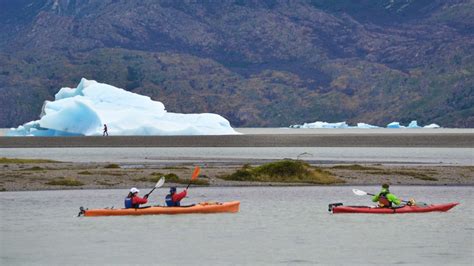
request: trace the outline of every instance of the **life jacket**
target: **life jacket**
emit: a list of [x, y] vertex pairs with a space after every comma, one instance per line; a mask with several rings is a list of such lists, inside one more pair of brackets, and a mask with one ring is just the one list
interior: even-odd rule
[[180, 202], [178, 201], [179, 202], [174, 202], [172, 198], [172, 196], [173, 195], [170, 194], [166, 195], [165, 200], [165, 201], [168, 207], [176, 207], [180, 206]]
[[380, 206], [383, 207], [388, 207], [386, 208], [392, 207], [392, 202], [389, 201], [387, 197], [388, 193], [389, 195], [390, 193], [389, 191], [386, 191], [379, 193], [379, 201], [378, 201]]
[[125, 208], [138, 208], [139, 206], [139, 204], [133, 204], [133, 197], [126, 197], [124, 201]]

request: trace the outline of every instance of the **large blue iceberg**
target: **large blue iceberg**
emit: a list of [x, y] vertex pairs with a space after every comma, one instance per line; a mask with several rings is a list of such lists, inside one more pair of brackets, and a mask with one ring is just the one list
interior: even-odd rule
[[183, 114], [167, 112], [161, 102], [151, 100], [149, 97], [137, 94], [106, 84], [82, 78], [77, 88], [62, 88], [55, 96], [55, 101], [45, 101], [39, 120], [30, 122], [9, 131], [6, 135], [13, 136], [87, 136], [102, 135], [104, 124], [106, 124], [110, 135], [212, 135], [239, 134], [230, 125], [229, 121], [219, 115], [210, 113], [194, 114]]

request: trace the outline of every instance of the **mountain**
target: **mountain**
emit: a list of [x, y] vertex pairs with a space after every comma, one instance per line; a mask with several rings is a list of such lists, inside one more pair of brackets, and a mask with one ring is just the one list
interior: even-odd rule
[[51, 100], [61, 86], [75, 87], [82, 77], [113, 85], [161, 101], [169, 111], [188, 113], [211, 112], [223, 115], [235, 126], [282, 126], [319, 120], [328, 121], [364, 122], [383, 126], [392, 121], [406, 123], [415, 119], [421, 124], [437, 123], [445, 127], [474, 127], [474, 0], [378, 0], [331, 1], [317, 0], [297, 1], [275, 0], [190, 1], [64, 0], [0, 0], [0, 127], [15, 126], [38, 118], [44, 100]]

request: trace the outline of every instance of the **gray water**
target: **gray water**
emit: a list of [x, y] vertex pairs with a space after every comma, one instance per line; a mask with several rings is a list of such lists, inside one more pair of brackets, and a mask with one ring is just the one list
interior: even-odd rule
[[[108, 217], [76, 217], [79, 206], [98, 208], [109, 206], [121, 207], [126, 190], [90, 190], [23, 192], [0, 192], [1, 235], [0, 265], [35, 264], [54, 265], [75, 264], [129, 264], [192, 265], [327, 264], [413, 264], [439, 265], [452, 264], [473, 264], [474, 212], [473, 187], [392, 187], [393, 192], [405, 199], [412, 196], [421, 201], [434, 203], [461, 202], [459, 206], [446, 213], [403, 214], [397, 215], [342, 214], [333, 215], [327, 212], [327, 203], [342, 202], [349, 204], [370, 204], [368, 197], [355, 196], [351, 191], [351, 187], [303, 187], [191, 188], [189, 197], [183, 203], [218, 200], [222, 201], [241, 200], [241, 212], [234, 214], [199, 214], [168, 216]], [[157, 189], [150, 198], [154, 204], [162, 203], [166, 189]], [[376, 192], [378, 187], [357, 187], [368, 192]]]
[[474, 149], [470, 148], [386, 148], [376, 147], [372, 148], [330, 147], [299, 147], [225, 148], [201, 147], [197, 148], [183, 147], [175, 147], [171, 148], [0, 148], [0, 157], [19, 158], [33, 158], [77, 162], [106, 162], [137, 163], [184, 162], [232, 162], [262, 160], [272, 160], [288, 158], [324, 163], [343, 162], [390, 163], [450, 164], [469, 165], [474, 165]]

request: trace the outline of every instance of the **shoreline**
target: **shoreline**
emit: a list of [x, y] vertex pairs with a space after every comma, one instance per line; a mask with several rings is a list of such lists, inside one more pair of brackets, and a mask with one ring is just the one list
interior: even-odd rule
[[236, 128], [237, 132], [244, 133], [240, 135], [207, 135], [185, 136], [110, 136], [106, 137], [98, 136], [42, 137], [31, 137], [27, 136], [17, 137], [0, 136], [0, 148], [56, 148], [79, 147], [432, 147], [455, 148], [474, 148], [474, 129], [303, 129], [281, 128]]
[[[133, 164], [134, 168], [127, 164], [91, 163], [54, 162], [50, 163], [1, 163], [2, 171], [0, 175], [0, 191], [32, 191], [55, 190], [84, 189], [128, 189], [132, 187], [147, 188], [153, 186], [156, 182], [153, 178], [172, 173], [185, 180], [189, 178], [196, 164], [161, 165]], [[208, 164], [201, 165], [201, 175], [198, 180], [210, 183], [204, 187], [280, 187], [303, 186], [364, 186], [379, 185], [387, 182], [397, 186], [474, 186], [474, 166], [430, 165], [409, 165], [403, 164], [399, 165], [381, 164], [343, 164], [345, 163], [322, 165], [317, 163], [311, 165], [327, 171], [345, 183], [320, 184], [265, 182], [231, 181], [220, 179], [224, 175], [230, 174], [241, 168], [242, 164]], [[164, 187], [168, 187], [173, 185], [181, 187], [186, 186], [187, 181], [183, 184], [166, 181]], [[61, 181], [72, 181], [80, 183], [61, 185]], [[59, 182], [57, 186], [53, 184]]]

